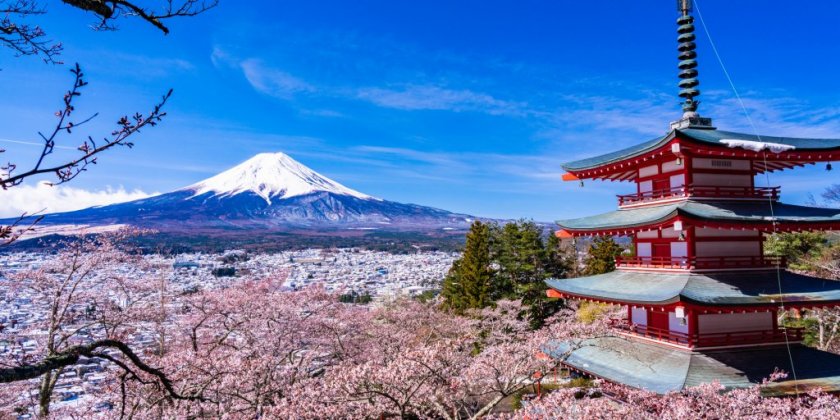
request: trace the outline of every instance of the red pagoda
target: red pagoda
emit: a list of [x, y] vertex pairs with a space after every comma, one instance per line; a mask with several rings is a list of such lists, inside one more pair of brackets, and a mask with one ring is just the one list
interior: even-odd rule
[[616, 270], [606, 274], [573, 279], [547, 280], [549, 296], [608, 303], [627, 307], [627, 320], [616, 323], [613, 336], [592, 339], [584, 343], [558, 343], [548, 351], [573, 370], [619, 383], [663, 393], [714, 381], [729, 387], [746, 387], [760, 382], [777, 368], [789, 374], [786, 381], [764, 386], [767, 394], [799, 393], [816, 386], [831, 391], [840, 391], [840, 356], [801, 346], [802, 330], [778, 325], [780, 311], [840, 306], [840, 282], [797, 274], [786, 270], [785, 258], [765, 255], [764, 244], [768, 234], [784, 232], [840, 230], [840, 210], [792, 205], [780, 202], [781, 187], [756, 187], [755, 176], [770, 172], [840, 159], [840, 139], [812, 139], [764, 136], [719, 130], [697, 113], [699, 86], [690, 0], [681, 0], [678, 27], [680, 84], [684, 116], [663, 136], [619, 151], [565, 164], [566, 181], [601, 180], [634, 182], [634, 193], [618, 196], [618, 210], [594, 216], [557, 222], [563, 235], [573, 237], [598, 235], [627, 236], [632, 240], [633, 257], [616, 258]]

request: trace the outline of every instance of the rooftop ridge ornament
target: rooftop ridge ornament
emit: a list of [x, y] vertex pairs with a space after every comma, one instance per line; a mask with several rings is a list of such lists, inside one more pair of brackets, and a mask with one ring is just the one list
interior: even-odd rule
[[711, 128], [712, 122], [710, 118], [703, 118], [696, 112], [700, 101], [694, 99], [701, 94], [697, 86], [699, 85], [696, 54], [694, 18], [691, 16], [692, 0], [678, 0], [678, 10], [681, 14], [677, 20], [678, 30], [678, 64], [680, 81], [678, 85], [680, 89], [679, 96], [684, 99], [682, 103], [683, 114], [682, 119], [671, 123], [671, 129], [694, 128]]

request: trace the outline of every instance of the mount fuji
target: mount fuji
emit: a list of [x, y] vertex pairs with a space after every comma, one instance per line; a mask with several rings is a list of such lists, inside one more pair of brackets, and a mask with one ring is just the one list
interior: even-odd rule
[[314, 171], [283, 153], [261, 153], [228, 170], [189, 186], [167, 193], [134, 201], [46, 215], [38, 226], [61, 225], [105, 226], [110, 225], [129, 225], [166, 232], [191, 233], [211, 236], [215, 232], [246, 232], [252, 235], [255, 231], [301, 233], [331, 231], [411, 231], [416, 232], [439, 231], [461, 231], [468, 228], [474, 217], [429, 207], [383, 200], [349, 188]]

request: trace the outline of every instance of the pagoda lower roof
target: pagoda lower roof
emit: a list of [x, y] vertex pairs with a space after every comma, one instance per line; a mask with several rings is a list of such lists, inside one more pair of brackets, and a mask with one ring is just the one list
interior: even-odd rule
[[556, 222], [563, 229], [577, 233], [600, 232], [650, 226], [654, 227], [678, 216], [694, 219], [714, 222], [771, 225], [775, 222], [789, 224], [813, 224], [840, 223], [840, 209], [832, 209], [802, 206], [764, 201], [698, 201], [690, 199], [674, 203], [622, 209], [597, 215], [574, 219], [560, 220]]
[[840, 139], [801, 138], [768, 136], [762, 136], [712, 129], [700, 129], [690, 128], [688, 129], [674, 130], [663, 136], [617, 151], [589, 158], [566, 163], [561, 166], [566, 170], [572, 172], [585, 170], [620, 161], [647, 153], [663, 146], [678, 136], [682, 138], [702, 144], [724, 147], [729, 147], [721, 140], [734, 140], [781, 144], [792, 146], [798, 151], [829, 151], [840, 150]]
[[[629, 338], [608, 336], [577, 341], [556, 341], [547, 343], [542, 347], [543, 352], [573, 369], [617, 383], [662, 394], [678, 391], [716, 381], [728, 389], [743, 388], [759, 385], [777, 369], [787, 372], [789, 377], [781, 381], [762, 385], [761, 393], [766, 396], [777, 396], [804, 393], [820, 387], [825, 392], [840, 392], [840, 355], [822, 351], [800, 345], [790, 345], [790, 354], [785, 346], [761, 347], [706, 351], [691, 351], [638, 341]], [[791, 360], [797, 377], [792, 376]]]
[[820, 306], [840, 303], [840, 281], [819, 278], [798, 274], [785, 270], [746, 271], [711, 273], [698, 273], [650, 272], [616, 270], [608, 273], [593, 276], [565, 279], [550, 279], [545, 281], [548, 286], [566, 296], [631, 305], [666, 305], [681, 302], [712, 306], [778, 306], [781, 302], [790, 307]]

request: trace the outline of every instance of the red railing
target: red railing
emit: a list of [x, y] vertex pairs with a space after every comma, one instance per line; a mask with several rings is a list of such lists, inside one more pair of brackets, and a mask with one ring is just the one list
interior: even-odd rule
[[780, 328], [773, 330], [763, 330], [720, 333], [689, 334], [643, 325], [629, 324], [624, 320], [612, 319], [613, 327], [626, 333], [671, 343], [693, 347], [714, 347], [747, 344], [763, 344], [787, 342], [798, 342], [803, 340], [804, 328]]
[[632, 194], [622, 195], [617, 195], [619, 206], [623, 206], [650, 201], [679, 197], [689, 197], [718, 198], [729, 199], [733, 198], [744, 199], [767, 199], [778, 200], [780, 196], [780, 187], [741, 187], [719, 186], [696, 186], [690, 185], [664, 189], [655, 190]]
[[697, 347], [711, 347], [732, 345], [756, 343], [798, 342], [803, 340], [804, 328], [797, 328], [789, 327], [774, 330], [734, 332], [726, 333], [703, 334], [693, 340]]
[[642, 268], [675, 269], [727, 269], [750, 268], [764, 268], [787, 267], [786, 257], [772, 256], [724, 256], [720, 257], [615, 257], [616, 268], [625, 267]]
[[691, 343], [691, 339], [689, 335], [684, 333], [643, 325], [633, 324], [629, 324], [623, 320], [611, 320], [612, 326], [621, 331], [644, 337], [682, 345], [688, 345]]

